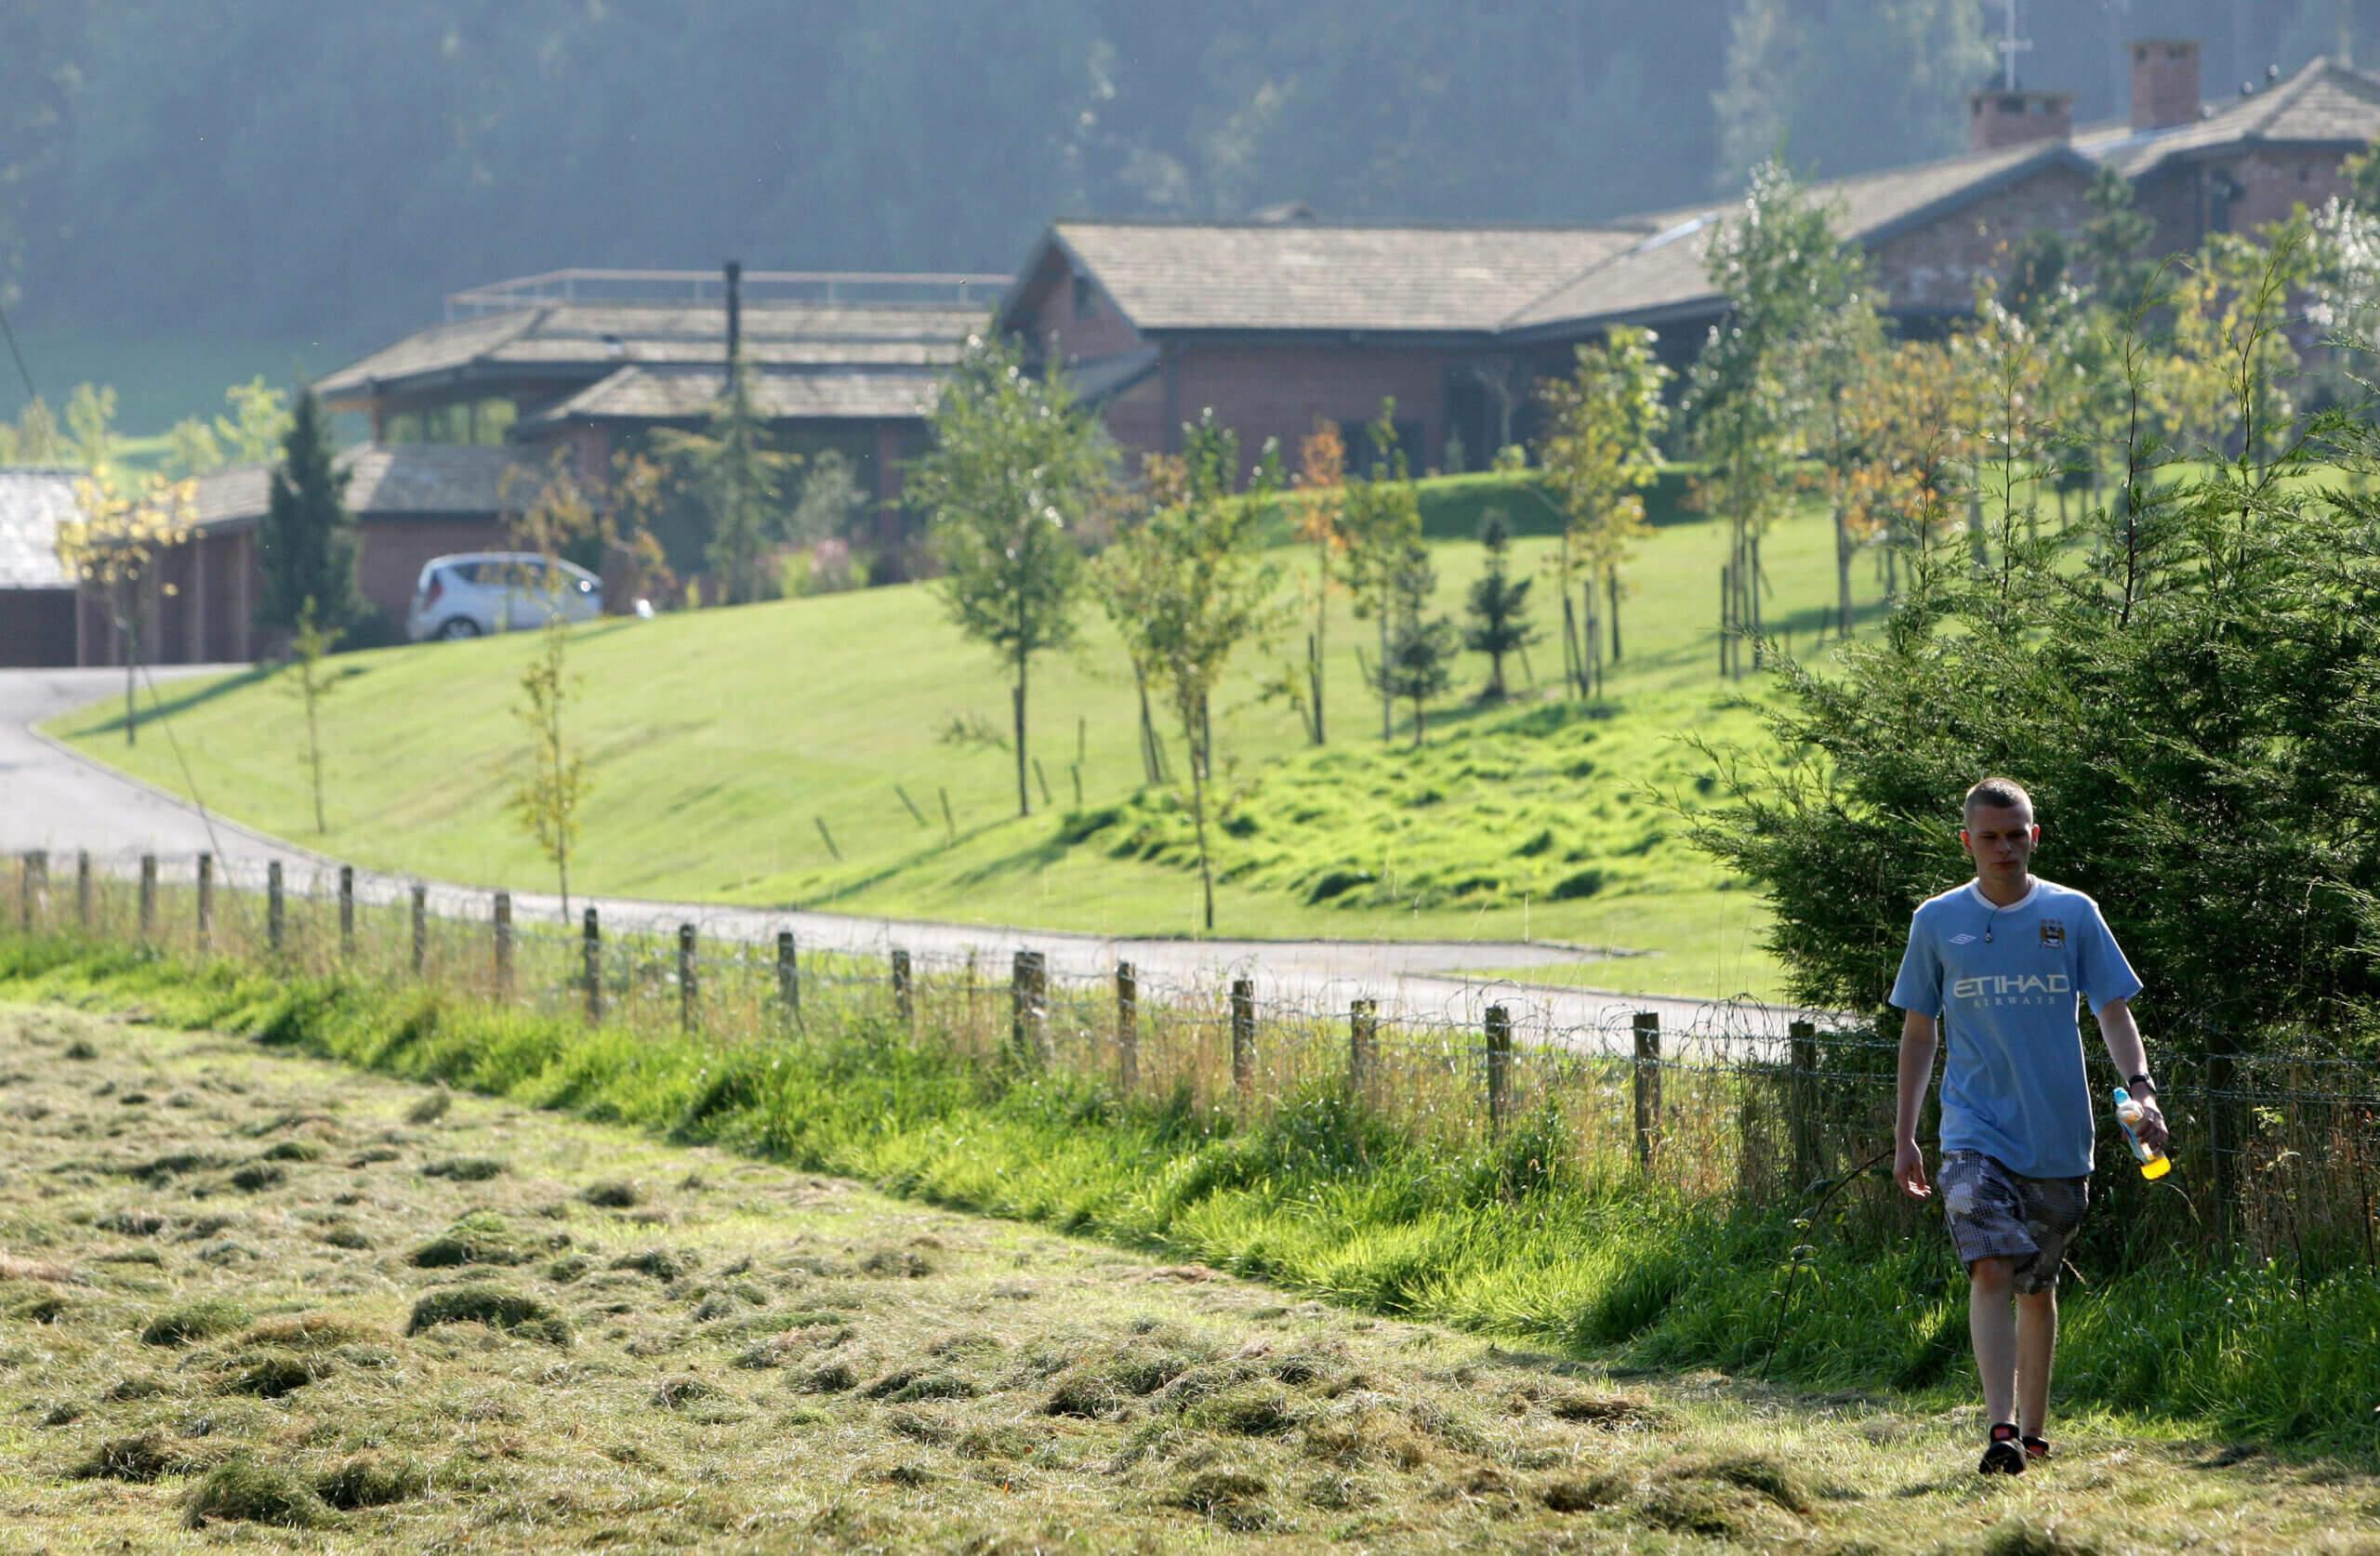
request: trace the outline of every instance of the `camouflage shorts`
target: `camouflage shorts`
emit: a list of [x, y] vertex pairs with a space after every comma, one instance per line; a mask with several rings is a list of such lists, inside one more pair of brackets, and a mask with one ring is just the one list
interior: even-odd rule
[[2055, 1289], [2066, 1248], [2081, 1223], [2088, 1204], [2088, 1179], [2032, 1179], [2015, 1174], [1995, 1159], [1977, 1151], [1945, 1151], [1938, 1176], [1949, 1229], [1960, 1259], [1970, 1266], [1980, 1258], [2005, 1258], [2014, 1260], [2014, 1290], [2027, 1296]]

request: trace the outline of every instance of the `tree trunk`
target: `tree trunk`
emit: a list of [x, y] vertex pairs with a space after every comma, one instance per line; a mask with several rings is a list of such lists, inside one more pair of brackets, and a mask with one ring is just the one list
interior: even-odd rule
[[1326, 637], [1329, 587], [1328, 544], [1318, 548], [1318, 567], [1316, 628], [1309, 640], [1308, 655], [1310, 690], [1313, 709], [1313, 740], [1318, 745], [1325, 744], [1324, 687], [1322, 653]]
[[1847, 525], [1847, 514], [1839, 500], [1833, 511], [1837, 557], [1838, 592], [1838, 637], [1846, 640], [1851, 636], [1854, 612], [1851, 581], [1851, 565], [1852, 550]]
[[1197, 749], [1199, 740], [1197, 725], [1185, 706], [1183, 719], [1185, 741], [1191, 745], [1190, 759], [1193, 792], [1194, 819], [1201, 877], [1204, 929], [1211, 933], [1214, 929], [1213, 885], [1204, 804], [1205, 758]]
[[304, 685], [309, 741], [309, 756], [314, 811], [318, 836], [326, 832], [323, 794], [317, 714], [317, 693], [312, 679], [316, 666], [309, 661], [302, 668], [307, 679]]
[[1620, 604], [1620, 594], [1617, 571], [1615, 566], [1606, 573], [1606, 590], [1609, 607], [1610, 662], [1617, 665], [1622, 657]]
[[1413, 699], [1415, 713], [1415, 731], [1413, 740], [1413, 749], [1420, 750], [1423, 745], [1425, 732], [1425, 708], [1422, 697], [1417, 693]]
[[1565, 655], [1564, 678], [1572, 693], [1580, 696], [1585, 695], [1580, 650], [1574, 605], [1566, 589], [1563, 595], [1563, 626]]
[[1589, 695], [1600, 697], [1603, 680], [1603, 662], [1601, 651], [1601, 626], [1595, 602], [1593, 579], [1590, 578], [1582, 586], [1585, 655], [1584, 677]]
[[1017, 679], [1013, 691], [1013, 718], [1016, 758], [1016, 776], [1021, 817], [1029, 816], [1029, 793], [1027, 787], [1026, 719], [1026, 656], [1020, 653], [1016, 662]]
[[1389, 635], [1388, 614], [1391, 602], [1383, 596], [1379, 617], [1381, 702], [1382, 722], [1382, 736], [1383, 743], [1393, 739], [1393, 698], [1388, 655]]
[[1752, 639], [1752, 665], [1756, 670], [1765, 664], [1765, 628], [1761, 594], [1764, 576], [1760, 556], [1759, 534], [1755, 531], [1747, 537], [1749, 566], [1747, 570], [1748, 616]]
[[135, 689], [139, 645], [136, 600], [125, 612], [123, 616], [126, 660], [126, 715], [125, 723], [127, 745], [137, 745], [138, 713]]

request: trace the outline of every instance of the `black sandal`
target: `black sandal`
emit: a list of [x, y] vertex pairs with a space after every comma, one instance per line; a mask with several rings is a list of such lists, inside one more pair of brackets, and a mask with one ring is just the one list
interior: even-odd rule
[[2036, 1433], [2021, 1436], [2020, 1440], [2029, 1464], [2048, 1461], [2053, 1456], [2051, 1444], [2043, 1437]]
[[1979, 1466], [1979, 1473], [2021, 1474], [2027, 1467], [2027, 1452], [2021, 1441], [2017, 1426], [2012, 1423], [1999, 1423], [1990, 1427], [1989, 1443]]

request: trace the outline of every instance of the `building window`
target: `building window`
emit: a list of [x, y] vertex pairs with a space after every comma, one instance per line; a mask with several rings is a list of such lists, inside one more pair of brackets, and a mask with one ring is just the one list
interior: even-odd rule
[[1072, 297], [1073, 316], [1078, 322], [1094, 319], [1098, 313], [1098, 297], [1096, 285], [1088, 274], [1078, 271], [1072, 275]]

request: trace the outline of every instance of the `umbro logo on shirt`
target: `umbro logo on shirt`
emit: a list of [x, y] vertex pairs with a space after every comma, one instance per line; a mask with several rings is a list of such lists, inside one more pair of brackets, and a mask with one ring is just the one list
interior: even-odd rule
[[1978, 938], [1971, 933], [1960, 933], [1950, 938], [1950, 943], [1963, 945], [1974, 943]]

